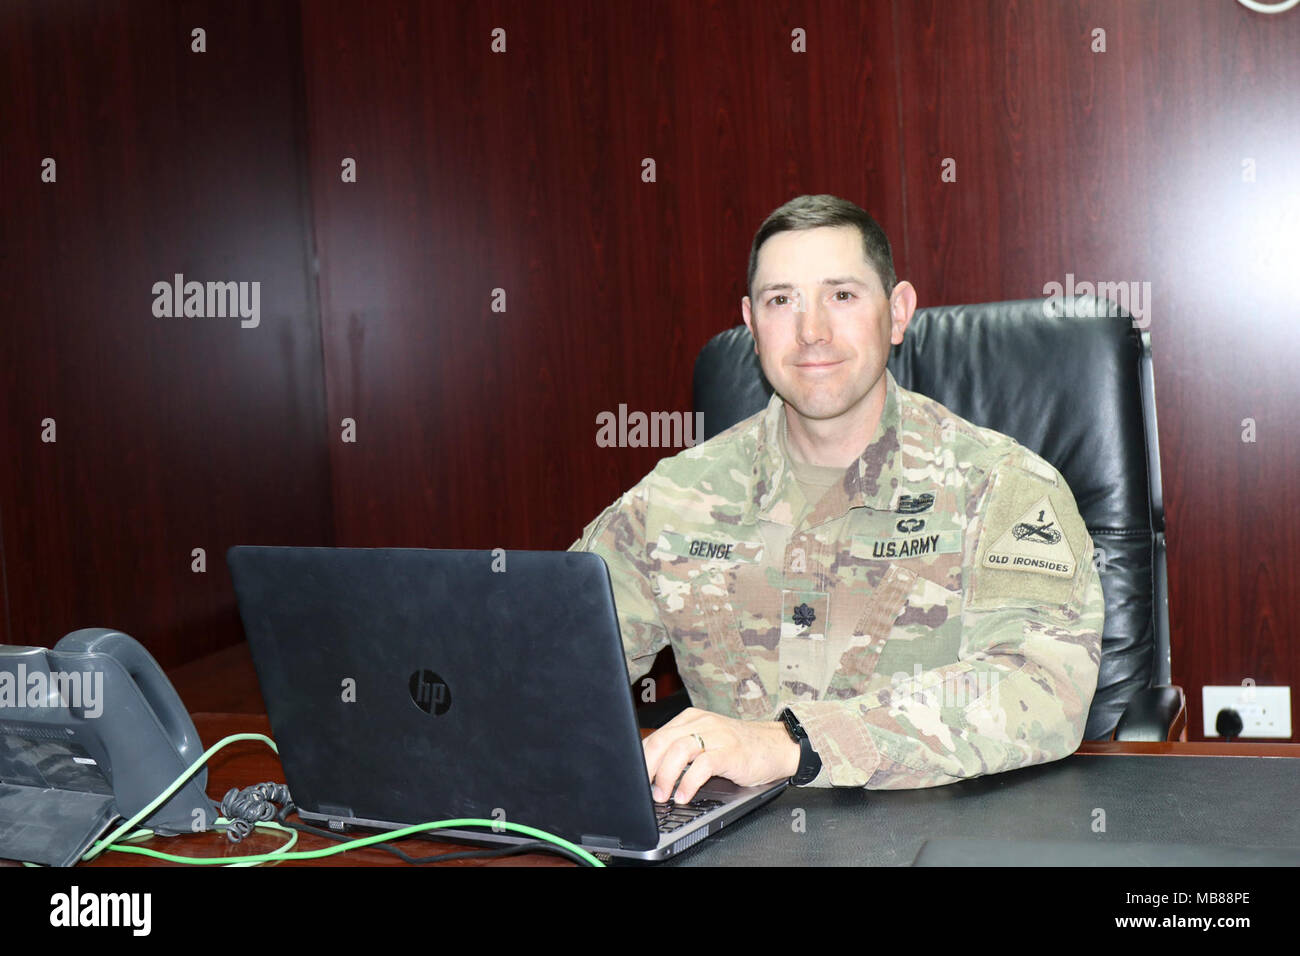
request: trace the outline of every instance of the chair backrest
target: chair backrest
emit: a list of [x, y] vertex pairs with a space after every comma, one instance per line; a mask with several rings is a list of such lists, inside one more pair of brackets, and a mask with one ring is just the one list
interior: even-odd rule
[[[1097, 549], [1106, 610], [1099, 681], [1085, 730], [1085, 740], [1109, 739], [1130, 698], [1143, 688], [1169, 683], [1168, 615], [1164, 567], [1164, 524], [1149, 337], [1108, 301], [1082, 295], [1071, 300], [1036, 299], [916, 310], [902, 344], [894, 347], [887, 365], [901, 386], [938, 401], [960, 417], [1011, 436], [1053, 464], [1068, 482]], [[695, 411], [703, 413], [705, 439], [764, 409], [773, 391], [761, 371], [748, 328], [741, 325], [715, 336], [698, 355], [694, 379]]]

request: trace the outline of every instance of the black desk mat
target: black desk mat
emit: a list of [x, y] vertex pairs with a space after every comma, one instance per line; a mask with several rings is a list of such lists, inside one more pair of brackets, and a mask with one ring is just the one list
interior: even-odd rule
[[[1075, 755], [1049, 764], [980, 777], [947, 786], [915, 790], [886, 790], [789, 788], [776, 799], [664, 865], [695, 866], [910, 866], [926, 840], [963, 839], [1040, 840], [1283, 848], [1300, 849], [1300, 758]], [[1103, 819], [1095, 810], [1104, 810], [1104, 832], [1093, 832]]]

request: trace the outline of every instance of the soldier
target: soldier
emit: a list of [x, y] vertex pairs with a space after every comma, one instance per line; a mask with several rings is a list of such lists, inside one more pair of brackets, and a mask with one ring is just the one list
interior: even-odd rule
[[856, 204], [825, 195], [799, 197], [772, 212], [754, 236], [742, 312], [773, 395], [766, 409], [709, 440], [668, 458], [588, 525], [571, 549], [599, 553], [609, 565], [630, 681], [643, 675], [669, 643], [693, 705], [644, 740], [645, 757], [655, 799], [685, 802], [714, 774], [748, 787], [787, 778], [796, 785], [895, 788], [929, 787], [1063, 758], [1079, 745], [1098, 677], [1104, 604], [1091, 541], [1066, 482], [1055, 468], [1008, 436], [967, 422], [933, 400], [901, 388], [886, 367], [891, 343], [900, 344], [917, 304], [913, 286], [896, 280], [888, 240], [877, 223]]

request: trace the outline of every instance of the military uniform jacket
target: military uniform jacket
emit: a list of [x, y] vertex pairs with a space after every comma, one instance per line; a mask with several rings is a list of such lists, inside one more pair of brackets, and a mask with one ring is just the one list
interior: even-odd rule
[[771, 721], [790, 706], [823, 762], [813, 786], [928, 787], [1062, 758], [1079, 745], [1097, 681], [1105, 606], [1091, 542], [1069, 487], [1053, 466], [1006, 435], [968, 423], [931, 399], [901, 388], [887, 369], [887, 395], [875, 436], [862, 455], [818, 501], [807, 501], [783, 451], [784, 402], [775, 394], [765, 410], [705, 442], [668, 458], [588, 525], [571, 549], [599, 553], [609, 566], [630, 681], [648, 672], [658, 651], [669, 643], [694, 706], [731, 717]]

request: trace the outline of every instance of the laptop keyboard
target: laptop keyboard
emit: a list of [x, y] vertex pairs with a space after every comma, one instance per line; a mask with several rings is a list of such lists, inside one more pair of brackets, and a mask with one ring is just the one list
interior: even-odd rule
[[657, 825], [660, 833], [671, 833], [700, 816], [722, 805], [722, 801], [703, 798], [698, 798], [688, 803], [679, 805], [668, 802], [654, 804]]

